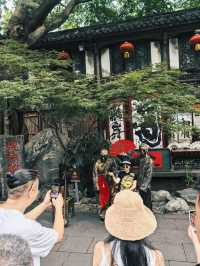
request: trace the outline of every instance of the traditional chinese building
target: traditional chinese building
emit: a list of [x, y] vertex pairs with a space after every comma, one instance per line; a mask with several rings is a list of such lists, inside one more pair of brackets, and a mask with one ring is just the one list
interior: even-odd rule
[[[55, 49], [69, 53], [74, 62], [74, 71], [93, 76], [99, 80], [117, 74], [143, 68], [147, 65], [156, 65], [165, 62], [170, 69], [180, 69], [183, 73], [183, 78], [186, 82], [190, 82], [198, 86], [200, 83], [200, 34], [194, 35], [196, 30], [200, 29], [200, 9], [190, 9], [138, 18], [134, 18], [127, 21], [111, 24], [94, 26], [49, 33], [40, 43], [38, 47], [48, 49]], [[109, 124], [105, 131], [107, 137], [113, 142], [117, 140], [126, 138], [133, 139], [137, 146], [142, 142], [147, 143], [154, 151], [155, 165], [158, 169], [158, 177], [163, 170], [165, 176], [180, 175], [186, 168], [186, 164], [193, 168], [200, 169], [200, 164], [198, 151], [188, 153], [180, 149], [178, 153], [169, 153], [169, 150], [164, 149], [164, 144], [161, 130], [156, 119], [154, 124], [150, 129], [140, 125], [134, 128], [130, 125], [137, 124], [135, 116], [137, 102], [135, 102], [131, 99], [127, 99], [127, 103], [119, 103], [112, 111], [109, 118]], [[200, 127], [200, 116], [190, 113], [178, 114], [177, 120], [181, 121], [186, 124]], [[178, 132], [174, 137], [174, 141], [178, 142], [187, 141], [191, 141], [192, 135], [187, 132]], [[124, 117], [125, 111], [130, 113], [131, 121], [127, 121]], [[162, 148], [162, 152], [158, 151]]]
[[[181, 69], [184, 73], [184, 78], [187, 82], [191, 82], [197, 84], [200, 82], [200, 54], [198, 50], [199, 46], [197, 44], [196, 49], [191, 49], [191, 44], [189, 41], [194, 34], [200, 27], [200, 9], [185, 10], [130, 19], [126, 21], [112, 24], [101, 25], [61, 31], [49, 33], [39, 44], [36, 48], [54, 49], [67, 52], [72, 58], [74, 62], [74, 71], [93, 76], [100, 80], [109, 76], [125, 72], [143, 68], [147, 65], [154, 65], [166, 62], [171, 69]], [[124, 108], [131, 108], [131, 112], [134, 113], [134, 109], [135, 103], [130, 101], [126, 105], [122, 104], [117, 106], [110, 117], [110, 124], [107, 130], [107, 134], [113, 142], [121, 138], [133, 138], [137, 144], [142, 140], [138, 129], [134, 129], [130, 135], [130, 127], [123, 117]], [[163, 147], [162, 136], [157, 124], [152, 129], [152, 140], [148, 144], [153, 148]], [[192, 114], [181, 114], [180, 118], [188, 123], [200, 125], [200, 121], [199, 117]], [[181, 133], [176, 136], [179, 141], [184, 138], [192, 137]], [[130, 53], [134, 53], [133, 57]]]
[[[200, 55], [190, 48], [189, 40], [196, 30], [200, 28], [200, 9], [192, 9], [173, 12], [137, 18], [119, 23], [95, 26], [81, 28], [49, 33], [39, 44], [39, 48], [64, 50], [69, 52], [74, 61], [74, 70], [90, 75], [105, 77], [125, 71], [129, 70], [140, 69], [149, 64], [153, 65], [165, 61], [167, 62], [170, 68], [183, 70], [189, 72], [199, 72], [200, 64]], [[134, 44], [134, 56], [126, 60], [121, 56], [120, 45], [127, 41]]]

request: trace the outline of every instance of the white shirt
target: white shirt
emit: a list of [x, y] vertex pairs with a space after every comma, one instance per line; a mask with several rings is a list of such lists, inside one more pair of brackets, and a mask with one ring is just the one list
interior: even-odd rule
[[56, 231], [52, 229], [43, 226], [36, 221], [27, 218], [20, 212], [16, 210], [0, 208], [0, 234], [10, 234], [17, 235], [21, 237], [27, 241], [31, 249], [33, 257], [34, 266], [40, 266], [40, 257], [44, 257], [47, 256], [51, 249], [52, 249], [58, 238], [58, 235]]

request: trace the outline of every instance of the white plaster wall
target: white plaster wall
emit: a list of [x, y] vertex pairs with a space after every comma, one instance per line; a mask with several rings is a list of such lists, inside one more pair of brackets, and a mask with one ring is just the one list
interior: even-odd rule
[[150, 44], [151, 52], [151, 63], [153, 67], [156, 67], [156, 64], [160, 64], [161, 62], [161, 47], [159, 42], [152, 41]]
[[86, 70], [86, 74], [89, 75], [94, 75], [95, 71], [94, 70], [94, 56], [92, 52], [90, 51], [85, 51], [85, 58]]
[[179, 69], [179, 50], [178, 39], [176, 38], [172, 38], [174, 39], [169, 39], [169, 60], [170, 68], [173, 69]]
[[193, 118], [194, 120], [194, 126], [200, 128], [200, 115], [194, 114]]
[[105, 48], [107, 49], [103, 49], [101, 52], [101, 63], [102, 77], [106, 77], [110, 76], [111, 72], [110, 56], [110, 53], [109, 48]]

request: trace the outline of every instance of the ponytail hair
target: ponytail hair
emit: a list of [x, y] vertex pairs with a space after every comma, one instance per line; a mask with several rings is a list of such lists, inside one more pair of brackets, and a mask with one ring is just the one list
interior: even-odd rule
[[25, 184], [32, 180], [34, 180], [38, 177], [33, 173], [36, 171], [24, 169], [20, 169], [16, 171], [15, 170], [14, 174], [11, 173], [7, 173], [6, 176], [7, 184], [8, 188], [12, 189]]
[[17, 198], [18, 198], [24, 193], [27, 188], [29, 182], [32, 181], [36, 180], [38, 178], [38, 174], [37, 171], [30, 170], [24, 169], [20, 169], [16, 171], [15, 170], [14, 174], [10, 173], [7, 173], [6, 176], [6, 182], [8, 190], [8, 197]]
[[148, 248], [152, 250], [156, 250], [152, 246], [143, 239], [141, 240], [132, 241], [122, 240], [111, 235], [103, 241], [106, 243], [113, 243], [112, 248], [112, 260], [110, 261], [113, 261], [116, 253], [119, 252], [118, 248], [119, 246], [121, 258], [122, 261], [124, 266], [147, 266], [150, 264], [149, 263], [145, 248]]

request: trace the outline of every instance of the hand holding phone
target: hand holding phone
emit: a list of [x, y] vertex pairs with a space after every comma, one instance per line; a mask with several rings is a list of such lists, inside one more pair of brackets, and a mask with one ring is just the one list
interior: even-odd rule
[[56, 210], [57, 209], [61, 209], [62, 210], [64, 202], [64, 200], [61, 194], [59, 193], [57, 198], [52, 198], [52, 203]]
[[59, 195], [59, 186], [57, 185], [52, 185], [50, 195], [51, 199], [56, 199]]

